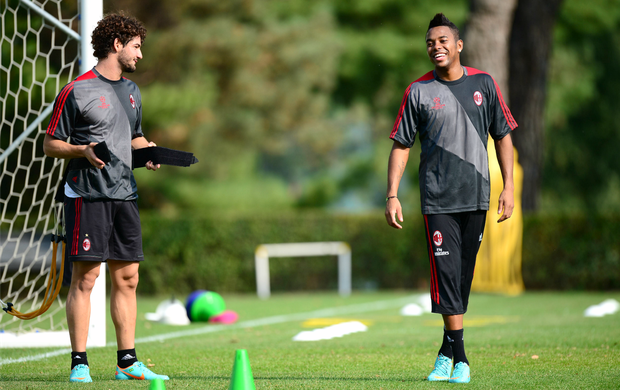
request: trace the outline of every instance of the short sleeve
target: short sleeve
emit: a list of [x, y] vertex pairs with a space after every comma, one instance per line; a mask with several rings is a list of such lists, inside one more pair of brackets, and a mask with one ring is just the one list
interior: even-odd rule
[[493, 94], [491, 111], [493, 114], [489, 129], [489, 133], [494, 140], [497, 140], [501, 139], [519, 126], [513, 117], [510, 110], [504, 100], [499, 87], [493, 79], [493, 85], [489, 86]]
[[74, 83], [72, 82], [63, 88], [56, 98], [54, 105], [53, 113], [47, 128], [46, 133], [58, 139], [65, 140], [70, 137], [72, 132], [75, 127], [75, 124], [78, 113], [77, 106], [74, 95], [73, 88]]
[[141, 95], [138, 89], [136, 107], [137, 113], [135, 125], [133, 129], [132, 130], [132, 139], [145, 136], [144, 135], [141, 127], [142, 113], [142, 106]]
[[407, 89], [404, 94], [402, 102], [390, 136], [392, 140], [397, 141], [406, 147], [412, 147], [414, 143], [417, 130], [417, 111], [412, 92], [413, 86], [413, 82]]

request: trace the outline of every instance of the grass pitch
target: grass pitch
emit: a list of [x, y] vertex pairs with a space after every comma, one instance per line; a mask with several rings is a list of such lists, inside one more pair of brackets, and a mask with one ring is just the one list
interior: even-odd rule
[[[180, 327], [148, 322], [144, 318], [145, 312], [153, 312], [164, 298], [139, 298], [139, 309], [136, 346], [139, 360], [152, 365], [152, 371], [169, 375], [172, 379], [166, 382], [166, 389], [228, 389], [236, 349], [247, 349], [257, 389], [440, 389], [464, 386], [470, 389], [598, 389], [620, 388], [620, 313], [598, 318], [583, 318], [584, 309], [608, 298], [620, 299], [620, 293], [528, 293], [515, 297], [472, 293], [469, 311], [465, 317], [465, 343], [472, 370], [471, 384], [431, 383], [425, 380], [432, 368], [442, 335], [441, 316], [428, 313], [417, 317], [401, 317], [398, 310], [408, 302], [414, 302], [419, 292], [382, 292], [378, 293], [358, 293], [343, 299], [332, 293], [278, 294], [263, 302], [252, 295], [224, 295], [228, 308], [237, 312], [241, 318], [235, 325], [219, 326], [199, 323]], [[113, 380], [116, 352], [113, 326], [108, 318], [108, 347], [88, 350], [93, 384], [72, 384], [68, 382], [70, 358], [68, 349], [0, 349], [0, 389], [73, 389], [84, 386], [90, 389], [148, 389], [148, 382]], [[310, 342], [292, 342], [292, 337], [301, 331], [329, 325], [339, 320], [359, 320], [368, 325], [368, 330], [335, 339]]]

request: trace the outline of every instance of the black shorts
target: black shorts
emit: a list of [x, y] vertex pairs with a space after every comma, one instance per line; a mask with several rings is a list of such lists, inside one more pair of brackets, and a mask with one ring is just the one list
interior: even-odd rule
[[486, 210], [448, 214], [442, 214], [424, 215], [431, 272], [431, 290], [432, 312], [450, 315], [464, 314], [467, 310], [469, 296], [472, 284], [477, 254], [482, 240], [486, 218]]
[[71, 198], [65, 197], [64, 208], [66, 235], [67, 242], [66, 249], [66, 258], [70, 261], [93, 261], [102, 262], [108, 260], [135, 261], [142, 261], [144, 257], [142, 247], [141, 224], [136, 200], [126, 201], [118, 201], [114, 200], [90, 202], [81, 198]]

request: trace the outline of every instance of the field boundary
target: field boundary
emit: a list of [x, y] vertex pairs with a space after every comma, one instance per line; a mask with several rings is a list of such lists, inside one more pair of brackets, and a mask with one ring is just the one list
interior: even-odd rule
[[[159, 342], [171, 339], [205, 334], [214, 333], [227, 330], [242, 329], [260, 326], [277, 324], [294, 321], [304, 320], [316, 317], [327, 317], [348, 314], [353, 314], [376, 311], [392, 308], [416, 301], [422, 294], [416, 294], [394, 299], [362, 303], [339, 307], [335, 307], [285, 315], [279, 315], [244, 321], [229, 325], [208, 325], [198, 328], [166, 333], [158, 335], [138, 338], [134, 341], [137, 344], [153, 342]], [[44, 353], [16, 358], [0, 359], [0, 366], [10, 364], [37, 361], [65, 354], [69, 354], [71, 351], [70, 347]], [[108, 342], [105, 347], [111, 347], [116, 346], [116, 342]]]

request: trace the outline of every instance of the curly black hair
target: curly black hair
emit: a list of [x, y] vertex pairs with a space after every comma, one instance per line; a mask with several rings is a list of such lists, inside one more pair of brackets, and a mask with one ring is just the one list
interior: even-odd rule
[[107, 58], [108, 54], [113, 51], [114, 39], [118, 38], [124, 46], [137, 36], [141, 37], [141, 44], [146, 40], [146, 30], [140, 21], [130, 16], [126, 16], [122, 14], [108, 14], [103, 19], [98, 22], [96, 27], [93, 32], [91, 41], [94, 51], [93, 55], [99, 59]]
[[437, 13], [434, 17], [430, 22], [427, 31], [434, 27], [443, 26], [449, 27], [454, 35], [456, 41], [460, 40], [460, 34], [459, 30], [456, 25], [452, 22], [442, 13]]

